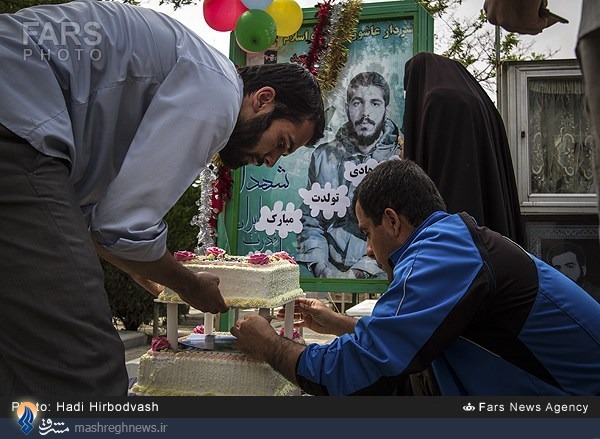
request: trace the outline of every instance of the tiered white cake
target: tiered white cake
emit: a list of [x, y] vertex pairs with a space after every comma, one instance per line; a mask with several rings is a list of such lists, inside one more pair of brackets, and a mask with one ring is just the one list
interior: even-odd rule
[[[234, 396], [276, 396], [299, 395], [299, 389], [264, 362], [255, 361], [238, 352], [224, 352], [189, 349], [177, 350], [176, 330], [176, 314], [167, 319], [167, 331], [174, 335], [168, 339], [164, 338], [154, 339], [152, 348], [140, 358], [137, 379], [131, 390], [134, 394], [176, 396], [221, 395]], [[255, 254], [245, 257], [227, 255], [223, 249], [211, 246], [202, 257], [190, 252], [176, 252], [174, 256], [190, 270], [211, 272], [220, 277], [219, 287], [227, 305], [233, 308], [269, 308], [286, 304], [293, 306], [293, 299], [304, 296], [299, 284], [299, 267], [287, 253], [282, 252], [271, 255]], [[166, 289], [157, 299], [161, 302], [167, 302], [167, 307], [176, 308], [175, 303], [181, 302], [180, 297], [170, 289]], [[286, 325], [291, 332], [293, 320], [293, 311]]]
[[[265, 308], [278, 306], [304, 295], [299, 282], [299, 268], [293, 259], [285, 252], [281, 252], [270, 255], [262, 254], [253, 254], [248, 257], [227, 255], [224, 250], [211, 246], [206, 252], [206, 256], [199, 256], [190, 252], [176, 252], [175, 257], [187, 268], [196, 272], [209, 272], [217, 275], [220, 279], [219, 287], [227, 305], [234, 308]], [[157, 298], [161, 301], [181, 301], [178, 295], [167, 287]]]

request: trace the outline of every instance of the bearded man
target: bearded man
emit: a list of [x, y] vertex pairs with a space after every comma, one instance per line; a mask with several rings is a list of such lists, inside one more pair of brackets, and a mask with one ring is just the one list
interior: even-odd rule
[[230, 169], [250, 164], [273, 166], [280, 156], [290, 154], [301, 146], [315, 144], [322, 136], [325, 119], [319, 85], [308, 69], [292, 64], [254, 66], [237, 69], [230, 60], [176, 20], [149, 9], [114, 2], [76, 1], [64, 4], [39, 6], [0, 16], [0, 256], [1, 302], [5, 310], [0, 327], [7, 340], [0, 358], [0, 395], [32, 398], [82, 396], [88, 397], [126, 395], [127, 381], [123, 345], [112, 322], [98, 254], [128, 274], [151, 293], [158, 294], [158, 283], [174, 290], [190, 305], [205, 312], [224, 312], [228, 309], [219, 289], [219, 277], [206, 273], [193, 273], [175, 260], [166, 246], [167, 225], [162, 219], [217, 153]]

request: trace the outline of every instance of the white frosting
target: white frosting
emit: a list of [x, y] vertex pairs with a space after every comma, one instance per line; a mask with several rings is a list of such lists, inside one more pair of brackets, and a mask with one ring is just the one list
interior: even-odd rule
[[286, 396], [299, 395], [299, 389], [272, 368], [266, 363], [252, 360], [240, 353], [203, 351], [189, 352], [179, 352], [165, 351], [157, 352], [149, 351], [140, 358], [137, 381], [132, 388], [133, 393], [158, 396]]
[[[300, 287], [299, 276], [299, 266], [284, 260], [274, 261], [264, 265], [248, 264], [245, 259], [239, 257], [231, 261], [195, 259], [184, 263], [187, 268], [195, 272], [205, 271], [217, 275], [220, 279], [219, 287], [227, 305], [231, 307], [247, 308], [256, 307], [273, 307], [278, 306], [304, 295]], [[181, 301], [178, 295], [167, 287], [164, 292], [159, 295], [158, 299], [164, 301]]]

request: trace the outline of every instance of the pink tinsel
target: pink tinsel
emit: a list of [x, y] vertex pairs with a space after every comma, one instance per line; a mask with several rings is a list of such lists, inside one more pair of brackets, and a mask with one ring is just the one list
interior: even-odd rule
[[211, 216], [209, 221], [212, 228], [216, 228], [218, 215], [224, 209], [227, 199], [231, 198], [231, 189], [233, 182], [231, 175], [231, 170], [223, 165], [220, 165], [217, 170], [217, 177], [212, 186], [211, 209]]
[[325, 0], [325, 1], [316, 5], [318, 9], [315, 15], [317, 22], [314, 27], [314, 31], [311, 41], [311, 45], [306, 56], [302, 61], [302, 63], [313, 75], [317, 76], [318, 72], [317, 67], [319, 60], [323, 55], [327, 48], [326, 33], [326, 28], [328, 27], [330, 19], [330, 14], [333, 7], [332, 3], [335, 0]]

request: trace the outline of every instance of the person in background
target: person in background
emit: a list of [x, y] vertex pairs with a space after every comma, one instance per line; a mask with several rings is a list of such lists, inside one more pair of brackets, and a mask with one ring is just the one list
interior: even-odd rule
[[548, 250], [546, 262], [562, 273], [581, 287], [597, 301], [600, 302], [600, 288], [592, 283], [586, 278], [587, 270], [586, 254], [583, 248], [576, 244], [569, 242], [563, 242], [552, 247]]
[[112, 322], [98, 254], [122, 270], [153, 294], [159, 294], [159, 284], [170, 287], [195, 308], [212, 313], [228, 311], [216, 275], [190, 272], [175, 260], [166, 246], [167, 225], [162, 218], [216, 154], [230, 169], [250, 164], [273, 166], [280, 156], [290, 154], [302, 145], [313, 145], [322, 137], [324, 126], [323, 103], [318, 83], [309, 71], [297, 65], [282, 64], [241, 68], [239, 74], [231, 61], [177, 21], [154, 11], [116, 2], [76, 1], [64, 4], [33, 7], [11, 14], [0, 14], [0, 246], [1, 300], [4, 311], [0, 327], [5, 339], [0, 357], [0, 395], [27, 398], [126, 395], [128, 384], [123, 345]]
[[367, 253], [381, 265], [390, 280], [389, 288], [377, 301], [371, 315], [355, 320], [336, 313], [315, 299], [297, 299], [294, 311], [301, 319], [294, 324], [320, 332], [338, 335], [331, 343], [302, 345], [280, 336], [264, 317], [253, 315], [238, 320], [230, 332], [237, 338], [236, 346], [252, 358], [265, 361], [308, 393], [318, 395], [395, 395], [412, 393], [409, 376], [431, 366], [441, 395], [546, 395], [600, 395], [600, 305], [576, 284], [502, 235], [478, 224], [465, 212], [450, 214], [446, 212], [444, 202], [433, 182], [415, 162], [404, 160], [386, 160], [369, 173], [355, 191], [353, 203], [359, 226], [367, 238]]
[[[376, 72], [362, 72], [353, 77], [347, 87], [346, 113], [349, 120], [336, 132], [335, 140], [319, 145], [314, 151], [311, 157], [308, 174], [308, 191], [317, 182], [322, 189], [327, 182], [335, 189], [343, 185], [348, 187], [347, 196], [351, 199], [356, 183], [349, 177], [348, 166], [372, 167], [366, 163], [373, 160], [375, 164], [399, 156], [400, 151], [398, 126], [386, 116], [390, 100], [390, 88], [383, 76]], [[303, 230], [298, 236], [298, 252], [296, 256], [297, 261], [307, 266], [316, 278], [384, 278], [385, 274], [366, 254], [366, 243], [358, 228], [355, 218], [349, 210], [341, 217], [335, 214], [330, 218], [326, 218], [321, 211], [316, 217], [311, 216], [310, 208], [304, 203], [303, 208]]]
[[[597, 79], [600, 74], [600, 2], [596, 0], [582, 0], [581, 16], [575, 52], [581, 66], [588, 114], [593, 136], [593, 172], [595, 177], [597, 200], [600, 195], [600, 84]], [[548, 4], [547, 0], [485, 0], [484, 5], [488, 20], [492, 24], [500, 26], [508, 31], [534, 35], [538, 34], [548, 27], [558, 22], [567, 23], [568, 21], [551, 13], [547, 8]], [[600, 202], [598, 202], [598, 212], [600, 215]]]
[[598, 211], [600, 216], [600, 84], [598, 80], [600, 73], [600, 3], [596, 0], [582, 0], [581, 18], [576, 49], [576, 54], [582, 71], [588, 116], [592, 130], [593, 140], [593, 171], [595, 176]]
[[474, 78], [459, 62], [431, 53], [418, 53], [406, 63], [404, 81], [405, 92], [404, 135], [404, 158], [415, 161], [433, 180], [440, 192], [450, 213], [465, 211], [472, 215], [480, 225], [484, 225], [523, 245], [525, 240], [515, 176], [506, 132], [501, 116], [487, 94]]

